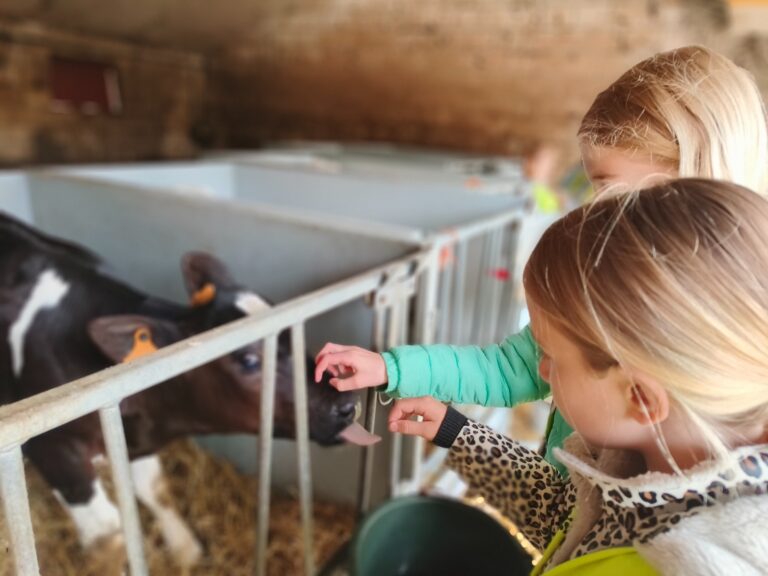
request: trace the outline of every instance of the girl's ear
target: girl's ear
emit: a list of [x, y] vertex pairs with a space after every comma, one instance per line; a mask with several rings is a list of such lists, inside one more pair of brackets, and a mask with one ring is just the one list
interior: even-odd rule
[[669, 397], [665, 389], [655, 380], [644, 374], [632, 374], [626, 390], [628, 416], [643, 425], [656, 424], [661, 423], [668, 418], [670, 405]]

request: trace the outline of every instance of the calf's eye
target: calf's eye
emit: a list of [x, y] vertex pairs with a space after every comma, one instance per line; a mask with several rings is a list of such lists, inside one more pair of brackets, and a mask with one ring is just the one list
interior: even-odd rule
[[252, 352], [242, 354], [237, 357], [237, 360], [242, 370], [248, 373], [255, 372], [261, 368], [261, 360], [259, 356]]

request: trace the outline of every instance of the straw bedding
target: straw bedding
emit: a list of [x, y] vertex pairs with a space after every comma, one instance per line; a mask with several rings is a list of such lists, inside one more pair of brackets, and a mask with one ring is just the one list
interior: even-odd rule
[[[254, 574], [255, 529], [257, 484], [256, 479], [239, 474], [228, 462], [215, 458], [190, 441], [178, 441], [160, 452], [174, 506], [196, 534], [204, 549], [203, 559], [191, 570], [183, 570], [176, 565], [164, 545], [157, 526], [147, 511], [140, 506], [144, 536], [144, 543], [150, 574], [166, 576], [229, 576], [250, 575]], [[107, 544], [99, 545], [97, 552], [86, 555], [78, 543], [74, 526], [47, 486], [33, 467], [27, 466], [27, 481], [42, 576], [102, 576], [121, 573], [120, 556]], [[298, 501], [291, 494], [272, 494], [268, 557], [268, 574], [278, 576], [303, 574], [303, 560]], [[351, 534], [354, 526], [354, 512], [350, 507], [314, 502], [314, 511], [316, 564], [320, 567]], [[0, 513], [0, 576], [12, 576], [13, 570], [5, 521]], [[107, 465], [102, 474], [110, 494]]]

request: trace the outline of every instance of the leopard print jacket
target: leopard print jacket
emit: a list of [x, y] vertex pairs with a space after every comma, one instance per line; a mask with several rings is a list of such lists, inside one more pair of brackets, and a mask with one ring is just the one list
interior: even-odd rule
[[[686, 472], [685, 479], [669, 474], [643, 472], [643, 465], [638, 457], [625, 451], [611, 450], [593, 451], [574, 433], [556, 455], [570, 470], [570, 479], [563, 478], [554, 467], [537, 454], [483, 425], [469, 420], [461, 430], [450, 448], [447, 463], [466, 480], [472, 489], [512, 520], [534, 546], [543, 550], [558, 531], [567, 528], [566, 538], [552, 558], [547, 568], [592, 552], [618, 546], [634, 546], [639, 549], [653, 539], [675, 528], [681, 521], [717, 504], [728, 503], [737, 497], [766, 495], [768, 489], [768, 445], [747, 447], [734, 451], [735, 461], [726, 463], [705, 462]], [[763, 506], [768, 500], [760, 498]]]

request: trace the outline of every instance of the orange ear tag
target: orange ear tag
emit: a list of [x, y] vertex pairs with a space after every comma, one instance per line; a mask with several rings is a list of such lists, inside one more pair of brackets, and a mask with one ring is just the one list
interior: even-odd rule
[[207, 283], [197, 291], [191, 295], [190, 302], [191, 306], [196, 307], [205, 305], [213, 301], [216, 295], [216, 288], [214, 284], [210, 283]]
[[154, 352], [158, 349], [153, 342], [149, 330], [146, 328], [139, 328], [134, 333], [134, 342], [133, 347], [129, 353], [123, 358], [123, 363], [148, 355]]

